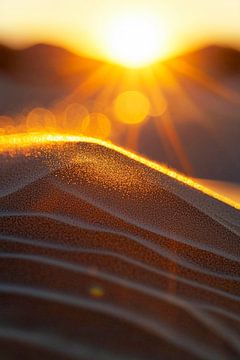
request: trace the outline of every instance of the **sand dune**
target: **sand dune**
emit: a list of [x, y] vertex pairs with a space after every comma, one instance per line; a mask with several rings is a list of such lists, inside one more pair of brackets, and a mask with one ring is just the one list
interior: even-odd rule
[[234, 201], [236, 201], [240, 203], [240, 184], [227, 182], [211, 180], [207, 179], [196, 179], [197, 182], [217, 192], [226, 196]]
[[27, 143], [17, 151], [2, 148], [0, 159], [1, 172], [0, 177], [0, 303], [1, 311], [0, 334], [0, 354], [3, 359], [75, 359], [234, 359], [240, 358], [240, 241], [240, 228], [239, 205], [212, 192], [174, 172], [110, 145], [95, 141], [74, 139], [70, 142]]

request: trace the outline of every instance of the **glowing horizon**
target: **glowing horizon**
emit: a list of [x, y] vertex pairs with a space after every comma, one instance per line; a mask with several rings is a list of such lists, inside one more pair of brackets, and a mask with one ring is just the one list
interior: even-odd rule
[[[236, 0], [230, 2], [226, 0], [199, 1], [191, 0], [171, 0], [167, 3], [159, 0], [119, 0], [114, 1], [106, 0], [86, 2], [85, 0], [62, 0], [61, 2], [54, 0], [50, 3], [46, 0], [37, 3], [30, 0], [2, 0], [0, 4], [1, 21], [0, 26], [0, 41], [18, 47], [41, 42], [55, 44], [84, 55], [114, 62], [127, 63], [147, 63], [162, 58], [169, 57], [182, 51], [209, 43], [227, 43], [240, 47], [240, 31], [239, 24], [240, 2]], [[124, 37], [120, 34], [122, 18], [129, 19], [129, 14], [136, 14], [130, 17], [138, 26], [136, 30], [147, 47], [147, 53], [141, 52], [141, 42], [137, 48], [138, 55], [137, 59], [125, 53], [123, 46], [115, 47], [117, 41], [124, 41]], [[138, 13], [142, 13], [151, 18], [155, 18], [154, 22], [158, 26], [152, 26], [152, 22], [139, 21]], [[130, 50], [135, 36], [128, 31], [131, 41], [127, 38], [128, 46]], [[109, 41], [115, 42], [113, 51], [110, 51]], [[141, 25], [142, 23], [147, 32], [142, 31]]]

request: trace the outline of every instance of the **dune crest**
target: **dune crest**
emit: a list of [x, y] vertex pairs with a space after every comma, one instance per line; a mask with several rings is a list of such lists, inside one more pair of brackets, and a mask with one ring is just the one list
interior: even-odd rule
[[73, 143], [90, 143], [95, 144], [109, 148], [126, 156], [129, 158], [160, 172], [189, 186], [202, 192], [235, 208], [240, 210], [240, 203], [236, 200], [235, 202], [233, 198], [222, 195], [222, 191], [218, 192], [210, 189], [213, 187], [204, 186], [204, 181], [189, 178], [171, 169], [133, 153], [111, 143], [99, 139], [82, 136], [58, 134], [21, 133], [21, 134], [4, 135], [0, 136], [0, 155], [4, 153], [14, 153], [25, 150], [29, 151], [29, 149], [37, 147], [42, 147], [56, 143], [60, 144]]
[[48, 359], [70, 358], [75, 359], [175, 359], [178, 353], [178, 359], [237, 359], [240, 355], [239, 327], [240, 319], [240, 228], [239, 205], [214, 193], [184, 176], [115, 146], [94, 139], [34, 134], [23, 138], [5, 137], [5, 144], [0, 138], [0, 245], [0, 303], [2, 310], [0, 331], [1, 357], [12, 358], [18, 353], [26, 355], [31, 359], [43, 356]]

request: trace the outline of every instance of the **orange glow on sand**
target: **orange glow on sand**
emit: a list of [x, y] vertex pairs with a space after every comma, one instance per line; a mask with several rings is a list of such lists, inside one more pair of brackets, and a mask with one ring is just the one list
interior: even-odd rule
[[55, 143], [62, 144], [72, 142], [83, 142], [96, 144], [104, 146], [128, 157], [144, 165], [162, 173], [184, 184], [204, 193], [205, 194], [234, 208], [240, 209], [240, 203], [234, 201], [198, 183], [192, 179], [164, 166], [148, 160], [140, 156], [115, 145], [98, 139], [81, 136], [75, 136], [40, 133], [29, 133], [25, 134], [0, 135], [0, 153], [9, 153], [14, 155], [18, 151], [26, 149], [27, 153], [29, 148], [33, 147], [46, 146]]

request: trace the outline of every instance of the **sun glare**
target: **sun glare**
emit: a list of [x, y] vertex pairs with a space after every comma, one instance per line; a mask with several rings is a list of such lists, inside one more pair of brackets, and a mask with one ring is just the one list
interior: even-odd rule
[[164, 56], [166, 35], [163, 28], [157, 19], [152, 15], [144, 13], [130, 13], [119, 16], [112, 21], [111, 25], [107, 31], [108, 44], [107, 44], [109, 55], [115, 61], [129, 67], [140, 67], [145, 66], [151, 63], [159, 57]]

